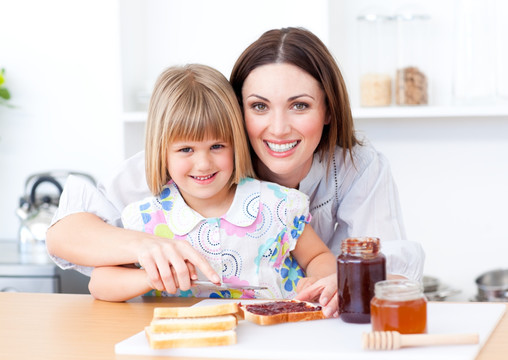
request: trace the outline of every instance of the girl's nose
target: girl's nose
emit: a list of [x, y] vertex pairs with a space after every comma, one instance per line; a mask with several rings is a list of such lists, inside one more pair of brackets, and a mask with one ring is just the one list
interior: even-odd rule
[[207, 152], [198, 152], [196, 155], [195, 165], [197, 170], [202, 171], [206, 171], [210, 169], [211, 168], [212, 160], [210, 154]]
[[283, 111], [274, 112], [270, 120], [269, 129], [273, 136], [282, 137], [290, 133], [291, 131], [291, 126], [288, 115]]

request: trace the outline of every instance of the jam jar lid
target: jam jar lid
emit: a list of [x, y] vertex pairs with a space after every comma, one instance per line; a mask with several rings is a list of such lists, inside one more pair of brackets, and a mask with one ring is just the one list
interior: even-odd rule
[[341, 244], [341, 250], [343, 253], [356, 254], [377, 254], [380, 249], [380, 239], [376, 237], [351, 237], [343, 240]]

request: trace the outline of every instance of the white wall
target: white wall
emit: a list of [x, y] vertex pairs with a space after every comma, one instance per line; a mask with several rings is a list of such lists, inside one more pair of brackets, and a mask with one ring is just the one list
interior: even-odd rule
[[96, 177], [100, 177], [121, 160], [121, 125], [118, 118], [120, 107], [119, 31], [117, 2], [96, 0], [0, 0], [0, 66], [6, 68], [6, 83], [12, 95], [11, 103], [17, 107], [10, 109], [0, 106], [0, 209], [0, 239], [17, 239], [18, 219], [15, 215], [19, 197], [23, 195], [25, 179], [33, 173], [57, 169], [68, 169], [86, 172]]
[[[120, 25], [119, 14], [126, 8], [141, 6], [138, 0], [107, 1], [97, 0], [0, 0], [0, 65], [7, 69], [7, 82], [17, 109], [0, 108], [0, 238], [16, 238], [19, 221], [14, 214], [25, 180], [31, 173], [53, 169], [70, 169], [88, 172], [101, 179], [123, 158], [123, 129], [119, 114], [124, 110], [136, 110], [135, 95], [150, 88], [157, 73], [171, 63], [202, 62], [215, 66], [227, 75], [240, 51], [265, 29], [290, 25], [304, 25], [314, 31], [330, 46], [343, 70], [355, 105], [357, 101], [356, 36], [355, 14], [367, 1], [331, 0], [328, 17], [324, 16], [328, 1], [274, 1], [240, 2], [231, 0], [181, 1], [150, 0], [138, 13], [131, 14], [134, 23]], [[409, 237], [422, 243], [427, 253], [426, 272], [464, 291], [459, 298], [466, 300], [475, 293], [474, 278], [483, 271], [508, 266], [507, 204], [508, 200], [508, 116], [495, 117], [380, 120], [358, 119], [357, 125], [390, 160], [399, 189]], [[451, 62], [447, 54], [449, 34], [436, 32], [433, 55], [441, 85], [433, 88], [439, 104], [447, 104], [451, 98]], [[423, 2], [442, 26], [447, 27], [453, 11], [453, 0]], [[119, 44], [138, 43], [149, 56], [135, 57]], [[144, 32], [149, 30], [158, 34], [145, 43]], [[382, 2], [394, 8], [405, 1], [397, 0]], [[178, 30], [180, 42], [168, 36]], [[122, 83], [127, 103], [122, 106]], [[277, 11], [286, 11], [286, 16], [278, 18]], [[118, 33], [121, 26], [124, 30], [122, 42]], [[218, 10], [218, 16], [205, 16]], [[143, 126], [133, 125], [140, 132]], [[175, 22], [165, 21], [165, 15]]]
[[367, 135], [377, 148], [388, 157], [398, 186], [408, 237], [422, 244], [426, 252], [425, 274], [436, 276], [446, 284], [463, 291], [452, 299], [467, 301], [477, 293], [474, 281], [480, 273], [499, 268], [508, 268], [508, 211], [506, 207], [508, 203], [508, 116], [496, 118], [453, 118], [380, 120], [367, 120], [357, 121], [357, 128]]
[[146, 100], [151, 91], [156, 78], [166, 67], [193, 62], [206, 64], [216, 68], [229, 78], [234, 63], [243, 50], [264, 32], [270, 29], [288, 26], [304, 26], [318, 35], [324, 41], [328, 41], [328, 0], [315, 0], [311, 3], [307, 0], [258, 0], [254, 3], [234, 0], [188, 0], [184, 1], [166, 0], [125, 0], [121, 2], [123, 39], [123, 48], [125, 111], [146, 110]]

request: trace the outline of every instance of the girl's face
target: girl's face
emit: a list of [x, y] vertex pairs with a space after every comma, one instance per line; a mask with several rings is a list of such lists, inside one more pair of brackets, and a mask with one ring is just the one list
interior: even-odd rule
[[229, 209], [231, 191], [229, 184], [234, 168], [233, 152], [231, 144], [216, 139], [206, 139], [202, 141], [176, 141], [171, 143], [168, 150], [167, 163], [168, 172], [178, 187], [187, 204], [202, 215], [207, 217], [224, 215], [223, 209]]
[[245, 80], [242, 90], [246, 127], [251, 144], [259, 159], [255, 165], [259, 176], [263, 179], [276, 182], [289, 187], [297, 188], [299, 183], [307, 174], [311, 166], [314, 152], [320, 141], [324, 125], [328, 123], [327, 110], [325, 102], [325, 95], [318, 82], [310, 75], [298, 67], [290, 64], [281, 63], [260, 66], [252, 71]]

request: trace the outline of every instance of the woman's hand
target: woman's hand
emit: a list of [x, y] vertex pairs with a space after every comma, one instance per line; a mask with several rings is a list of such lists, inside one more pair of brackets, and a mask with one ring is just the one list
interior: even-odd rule
[[146, 272], [149, 281], [155, 289], [167, 291], [169, 293], [174, 293], [179, 289], [184, 291], [190, 289], [192, 280], [197, 280], [197, 275], [196, 268], [200, 270], [209, 280], [219, 285], [221, 281], [219, 276], [199, 252], [194, 249], [187, 241], [163, 238], [143, 233], [139, 233], [144, 235], [137, 250], [138, 263]]
[[338, 317], [338, 307], [337, 284], [337, 275], [334, 273], [320, 279], [310, 278], [300, 286], [300, 279], [297, 289], [298, 295], [294, 298], [297, 300], [317, 302], [323, 307], [323, 312], [326, 317]]

